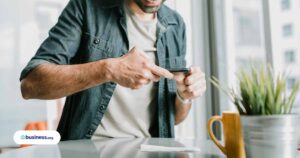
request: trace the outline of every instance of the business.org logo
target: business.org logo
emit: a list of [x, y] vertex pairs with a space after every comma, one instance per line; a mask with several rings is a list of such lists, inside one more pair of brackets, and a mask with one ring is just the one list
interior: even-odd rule
[[27, 131], [21, 130], [23, 131], [17, 131], [14, 135], [14, 141], [18, 144], [57, 144], [60, 140], [60, 134], [56, 131], [47, 131], [49, 130], [39, 131], [33, 130]]
[[39, 136], [35, 135], [31, 136], [25, 135], [21, 135], [21, 137], [19, 138], [24, 139], [49, 139], [53, 140], [54, 138], [53, 137], [43, 136]]

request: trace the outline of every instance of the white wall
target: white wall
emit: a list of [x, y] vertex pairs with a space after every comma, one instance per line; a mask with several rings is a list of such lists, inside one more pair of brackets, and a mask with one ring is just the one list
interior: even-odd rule
[[0, 133], [0, 146], [14, 146], [13, 137], [13, 133], [17, 130], [23, 129], [28, 121], [47, 121], [46, 105], [46, 101], [39, 101], [35, 100], [25, 101], [21, 97], [19, 77], [21, 71], [25, 66], [29, 60], [35, 53], [39, 45], [45, 38], [49, 29], [53, 26], [56, 21], [58, 16], [63, 8], [66, 4], [67, 0], [11, 0], [7, 1], [0, 1], [0, 77]]

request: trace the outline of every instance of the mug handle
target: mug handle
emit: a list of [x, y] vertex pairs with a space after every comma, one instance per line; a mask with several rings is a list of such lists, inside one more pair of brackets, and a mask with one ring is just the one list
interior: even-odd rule
[[212, 126], [215, 121], [218, 121], [222, 123], [222, 117], [220, 116], [214, 116], [210, 118], [208, 122], [208, 125], [207, 126], [209, 135], [212, 140], [225, 155], [226, 155], [227, 152], [225, 147], [222, 145], [221, 144], [215, 136], [212, 130]]

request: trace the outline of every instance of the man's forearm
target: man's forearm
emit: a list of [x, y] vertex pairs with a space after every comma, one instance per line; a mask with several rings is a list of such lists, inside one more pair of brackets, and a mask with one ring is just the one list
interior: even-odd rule
[[39, 99], [55, 99], [70, 95], [77, 92], [87, 89], [100, 84], [104, 83], [108, 81], [106, 70], [108, 59], [102, 60], [85, 64], [71, 65], [66, 65], [44, 64], [40, 65], [27, 75], [21, 82], [21, 88], [22, 94], [25, 99], [32, 99], [30, 98]]
[[175, 105], [175, 125], [177, 125], [183, 121], [184, 121], [188, 114], [191, 108], [191, 103], [185, 104], [182, 103], [178, 98], [178, 96], [176, 96]]

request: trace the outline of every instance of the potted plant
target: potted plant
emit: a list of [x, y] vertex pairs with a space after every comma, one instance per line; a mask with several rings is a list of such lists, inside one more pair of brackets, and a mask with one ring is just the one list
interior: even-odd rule
[[299, 115], [290, 113], [299, 90], [299, 82], [297, 82], [291, 90], [287, 90], [286, 81], [286, 77], [283, 73], [276, 75], [275, 74], [271, 67], [265, 67], [257, 68], [251, 67], [249, 72], [242, 70], [236, 75], [239, 82], [239, 88], [236, 90], [232, 88], [227, 88], [221, 85], [218, 79], [213, 76], [211, 80], [212, 84], [227, 94], [236, 107], [240, 114], [241, 122], [243, 130], [243, 136], [247, 158], [295, 158], [297, 153], [298, 129], [297, 130], [300, 121]]

